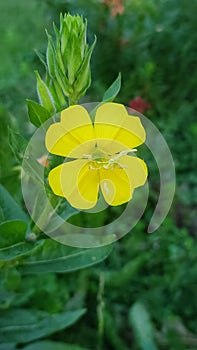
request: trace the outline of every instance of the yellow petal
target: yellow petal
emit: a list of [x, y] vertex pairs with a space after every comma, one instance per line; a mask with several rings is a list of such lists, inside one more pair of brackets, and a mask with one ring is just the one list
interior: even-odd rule
[[129, 178], [130, 184], [132, 188], [136, 188], [141, 186], [145, 184], [147, 178], [148, 172], [146, 164], [143, 160], [139, 158], [134, 156], [130, 156], [126, 155], [119, 158], [119, 162], [122, 166], [126, 167], [124, 169], [127, 174]]
[[124, 150], [122, 149], [134, 148], [141, 144], [145, 141], [145, 131], [143, 127], [139, 118], [132, 116], [128, 115], [126, 108], [122, 105], [117, 103], [105, 103], [98, 108], [96, 113], [95, 122], [94, 124], [96, 137], [99, 139], [97, 143], [99, 147], [108, 152], [111, 148], [115, 153]]
[[112, 169], [99, 169], [100, 181], [101, 190], [105, 199], [107, 203], [113, 206], [120, 205], [127, 202], [132, 199], [133, 192], [135, 188], [141, 186], [145, 183], [147, 176], [147, 169], [146, 165], [143, 160], [136, 157], [127, 156], [123, 156], [119, 159], [119, 163], [125, 168], [121, 168], [116, 166]]
[[100, 176], [100, 184], [101, 190], [106, 202], [110, 205], [115, 206], [122, 204], [127, 202], [132, 198], [133, 190], [130, 185], [129, 179], [127, 174], [124, 169], [117, 168], [112, 170], [102, 168], [102, 169], [99, 170]]
[[78, 209], [88, 209], [94, 207], [97, 201], [98, 196], [99, 182], [99, 174], [97, 170], [93, 171], [89, 170], [89, 165], [88, 161], [83, 159], [79, 159], [64, 163], [55, 168], [50, 171], [49, 176], [49, 182], [50, 186], [55, 194], [66, 198], [72, 206]]
[[66, 109], [61, 112], [61, 121], [50, 126], [47, 131], [45, 141], [47, 150], [51, 153], [62, 156], [74, 158], [83, 157], [84, 154], [89, 154], [94, 146], [95, 144], [95, 138], [94, 129], [90, 118], [88, 113], [84, 107], [78, 105], [74, 105]]

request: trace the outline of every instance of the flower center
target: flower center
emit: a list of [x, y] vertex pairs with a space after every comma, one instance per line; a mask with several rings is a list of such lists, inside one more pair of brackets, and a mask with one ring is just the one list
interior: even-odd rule
[[108, 155], [104, 152], [101, 150], [97, 148], [96, 148], [94, 152], [92, 153], [91, 157], [93, 161], [98, 162], [107, 161], [109, 159], [109, 155]]
[[103, 151], [98, 148], [95, 148], [95, 149], [91, 155], [89, 154], [85, 154], [84, 157], [90, 160], [89, 167], [90, 170], [97, 170], [103, 168], [107, 170], [112, 170], [115, 168], [126, 168], [126, 166], [125, 165], [120, 163], [119, 160], [120, 157], [129, 154], [127, 153], [138, 151], [135, 149], [127, 149], [120, 152], [114, 155], [107, 154], [107, 153]]
[[99, 169], [101, 168], [108, 169], [110, 164], [110, 155], [107, 154], [101, 150], [97, 148], [96, 148], [94, 152], [92, 153], [91, 158], [90, 166], [90, 170]]

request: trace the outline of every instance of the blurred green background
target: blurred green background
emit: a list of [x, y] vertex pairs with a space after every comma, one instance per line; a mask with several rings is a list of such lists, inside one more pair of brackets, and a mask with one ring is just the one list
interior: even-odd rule
[[[0, 337], [3, 350], [22, 348], [29, 350], [67, 350], [93, 349], [112, 350], [153, 350], [157, 349], [172, 350], [197, 350], [197, 244], [196, 240], [197, 218], [196, 212], [197, 204], [197, 101], [196, 97], [197, 89], [197, 0], [115, 0], [111, 1], [81, 0], [70, 1], [62, 0], [8, 0], [0, 3], [0, 31], [1, 35], [0, 52], [0, 137], [1, 141], [0, 156], [0, 182], [15, 199], [17, 203], [23, 206], [20, 185], [20, 164], [14, 156], [9, 143], [9, 126], [28, 140], [35, 129], [28, 120], [25, 98], [36, 99], [36, 80], [34, 74], [35, 69], [45, 74], [34, 49], [45, 54], [47, 41], [45, 33], [45, 27], [52, 33], [52, 21], [59, 25], [59, 13], [81, 14], [88, 19], [88, 38], [91, 43], [97, 35], [97, 42], [91, 62], [92, 72], [92, 85], [88, 91], [84, 101], [100, 101], [104, 92], [117, 76], [118, 72], [122, 72], [122, 87], [116, 101], [138, 108], [155, 124], [165, 137], [171, 150], [176, 168], [177, 184], [174, 202], [167, 218], [159, 229], [151, 235], [146, 233], [148, 224], [157, 202], [159, 187], [159, 179], [157, 169], [152, 158], [146, 160], [151, 170], [149, 203], [143, 217], [132, 232], [115, 244], [112, 252], [106, 260], [96, 266], [65, 274], [49, 272], [42, 274], [24, 274], [16, 264], [8, 263], [1, 273], [0, 294], [0, 308], [2, 312], [2, 319], [8, 320], [15, 314], [16, 324], [20, 325], [22, 314], [17, 311], [19, 307], [29, 313], [23, 318], [29, 320], [39, 312], [48, 314], [47, 325], [53, 322], [52, 315], [71, 309], [87, 308], [86, 314], [70, 328], [60, 326], [41, 335], [25, 337], [26, 329], [21, 326], [23, 337], [9, 336], [9, 321], [0, 327], [3, 333], [7, 327], [7, 336]], [[111, 218], [119, 212], [117, 208], [110, 211]], [[90, 226], [94, 219], [88, 218], [86, 224]], [[43, 335], [45, 340], [38, 341]]]

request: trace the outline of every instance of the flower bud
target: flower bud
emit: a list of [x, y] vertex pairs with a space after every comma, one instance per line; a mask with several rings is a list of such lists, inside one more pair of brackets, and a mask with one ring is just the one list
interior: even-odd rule
[[91, 81], [90, 61], [93, 49], [96, 42], [96, 38], [90, 49], [86, 41], [87, 21], [78, 15], [76, 17], [69, 14], [61, 15], [60, 16], [60, 26], [59, 30], [54, 24], [55, 39], [46, 31], [48, 39], [48, 43], [45, 60], [41, 54], [37, 54], [45, 67], [46, 71], [46, 77], [45, 81], [41, 79], [38, 72], [36, 72], [37, 84], [37, 90], [40, 103], [51, 115], [62, 110], [69, 104], [76, 104], [79, 99], [83, 96], [90, 85]]

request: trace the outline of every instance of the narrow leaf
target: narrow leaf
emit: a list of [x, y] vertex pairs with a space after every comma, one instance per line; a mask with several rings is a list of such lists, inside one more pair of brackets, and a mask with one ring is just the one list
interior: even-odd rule
[[30, 257], [23, 262], [21, 262], [19, 269], [23, 274], [30, 273], [34, 273], [57, 272], [62, 273], [74, 271], [91, 266], [104, 260], [110, 253], [112, 249], [110, 245], [98, 248], [85, 249], [73, 248], [66, 246], [55, 241], [51, 239], [46, 239], [44, 245], [33, 255], [35, 256]]
[[13, 342], [20, 343], [24, 343], [32, 341], [47, 336], [70, 326], [74, 323], [85, 313], [85, 309], [81, 309], [74, 311], [69, 311], [59, 314], [51, 314], [44, 312], [34, 310], [34, 311], [27, 310], [23, 309], [14, 309], [12, 310], [8, 310], [1, 312], [0, 319], [0, 342], [9, 343]]
[[[21, 350], [39, 350], [43, 349], [44, 350], [88, 350], [77, 345], [58, 342], [46, 340], [46, 341], [35, 342], [35, 343], [26, 346]], [[1, 350], [1, 347], [0, 349]]]
[[45, 60], [45, 56], [37, 50], [36, 49], [34, 50], [37, 56], [43, 65], [44, 65], [45, 69], [47, 69], [47, 65]]
[[3, 215], [3, 220], [1, 221], [16, 220], [21, 220], [27, 222], [28, 222], [28, 218], [24, 211], [23, 211], [15, 201], [7, 190], [1, 185], [0, 186], [0, 200], [1, 218]]
[[119, 73], [118, 77], [116, 79], [109, 88], [108, 88], [103, 97], [103, 101], [106, 102], [110, 102], [114, 100], [118, 94], [120, 90], [121, 86], [121, 73]]
[[18, 133], [17, 133], [11, 128], [8, 129], [8, 134], [10, 147], [17, 160], [20, 162], [23, 157], [24, 153], [28, 143], [27, 140]]
[[131, 307], [129, 315], [129, 320], [134, 330], [135, 336], [136, 336], [136, 340], [141, 350], [158, 350], [153, 337], [153, 330], [149, 314], [144, 305], [139, 302], [137, 302]]
[[44, 178], [43, 174], [44, 170], [43, 166], [32, 156], [29, 156], [28, 159], [26, 158], [23, 159], [23, 162], [22, 167], [23, 165], [23, 170], [25, 173], [26, 174], [32, 178], [32, 179], [38, 186], [42, 187], [43, 185]]
[[25, 239], [25, 235], [27, 226], [25, 222], [21, 221], [9, 221], [1, 224], [0, 225], [0, 260], [1, 262], [10, 261], [18, 258], [28, 254], [35, 250], [36, 249], [44, 242], [42, 241], [38, 241], [34, 243], [27, 242]]
[[14, 343], [3, 343], [1, 344], [0, 345], [0, 350], [17, 350], [17, 348], [16, 348]]

